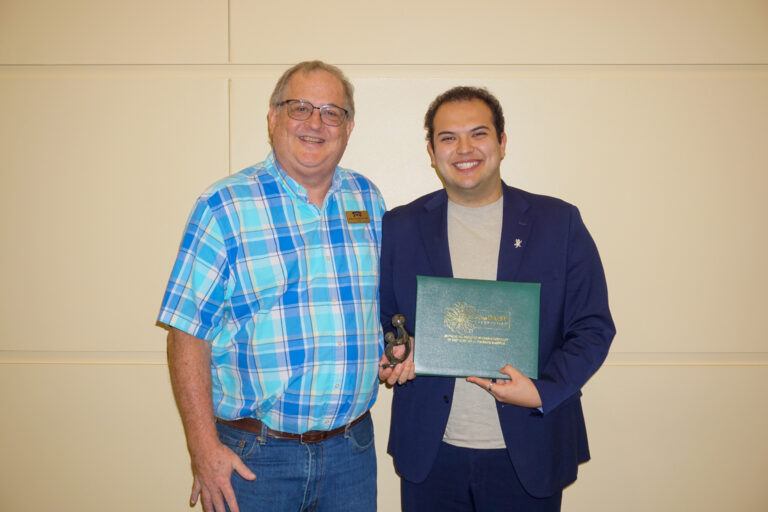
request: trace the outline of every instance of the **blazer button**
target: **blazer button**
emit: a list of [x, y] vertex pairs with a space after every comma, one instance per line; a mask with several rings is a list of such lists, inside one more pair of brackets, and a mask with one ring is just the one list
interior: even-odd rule
[[447, 405], [449, 402], [450, 401], [448, 396], [446, 395], [444, 395], [443, 398], [444, 401]]

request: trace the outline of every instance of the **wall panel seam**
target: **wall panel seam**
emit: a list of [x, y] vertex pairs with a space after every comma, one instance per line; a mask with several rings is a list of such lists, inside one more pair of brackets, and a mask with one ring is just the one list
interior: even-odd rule
[[232, 22], [231, 13], [231, 0], [227, 0], [227, 64], [232, 64], [231, 55], [231, 51], [232, 47], [231, 42], [231, 29], [232, 25], [231, 20]]
[[[596, 63], [585, 62], [576, 63], [459, 63], [451, 64], [423, 63], [419, 64], [403, 63], [374, 64], [368, 63], [334, 63], [339, 66], [346, 68], [380, 70], [384, 71], [401, 70], [411, 73], [416, 69], [418, 76], [426, 75], [430, 72], [454, 69], [523, 69], [527, 68], [536, 69], [556, 68], [575, 69], [583, 68], [590, 69], [747, 69], [757, 69], [768, 68], [768, 62], [728, 63]], [[281, 72], [295, 63], [234, 63], [229, 61], [225, 63], [209, 62], [185, 63], [71, 63], [0, 63], [0, 69], [59, 69], [136, 69], [140, 68], [157, 69], [163, 68], [174, 69], [226, 69], [237, 70], [266, 69]]]
[[226, 108], [227, 126], [227, 131], [226, 135], [227, 141], [227, 157], [226, 168], [230, 176], [233, 174], [232, 165], [232, 154], [233, 150], [232, 145], [233, 136], [232, 119], [232, 80], [231, 78], [227, 80], [227, 104]]

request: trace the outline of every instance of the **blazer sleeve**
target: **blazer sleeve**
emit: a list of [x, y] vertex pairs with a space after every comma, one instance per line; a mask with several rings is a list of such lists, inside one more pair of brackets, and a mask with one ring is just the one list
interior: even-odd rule
[[[393, 234], [391, 228], [392, 219], [391, 214], [386, 213], [382, 220], [382, 239], [380, 261], [380, 281], [379, 285], [380, 305], [380, 319], [384, 333], [394, 330], [391, 321], [393, 315], [399, 312], [394, 291], [393, 278], [393, 251], [396, 243], [393, 239]], [[382, 338], [381, 343], [383, 348], [384, 342]]]
[[580, 389], [604, 362], [615, 333], [615, 327], [609, 310], [606, 281], [601, 261], [595, 244], [582, 220], [577, 208], [572, 206], [568, 225], [565, 267], [565, 277], [562, 309], [562, 324], [561, 341], [552, 351], [534, 383], [538, 389], [542, 402], [542, 412], [546, 415], [569, 398], [580, 394]]

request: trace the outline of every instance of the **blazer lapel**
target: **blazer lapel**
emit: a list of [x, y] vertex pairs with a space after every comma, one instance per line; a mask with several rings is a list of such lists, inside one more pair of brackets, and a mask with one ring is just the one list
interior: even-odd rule
[[427, 257], [433, 269], [433, 275], [439, 277], [453, 277], [447, 234], [447, 196], [444, 190], [425, 203], [423, 211], [419, 218], [421, 237]]
[[527, 246], [532, 223], [530, 219], [528, 202], [512, 188], [503, 183], [503, 212], [502, 231], [497, 273], [497, 280], [514, 281]]

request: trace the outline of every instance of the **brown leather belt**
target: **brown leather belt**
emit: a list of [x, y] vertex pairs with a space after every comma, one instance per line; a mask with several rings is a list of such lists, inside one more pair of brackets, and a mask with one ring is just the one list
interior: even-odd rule
[[[335, 436], [356, 425], [362, 421], [370, 415], [368, 411], [348, 424], [329, 431], [309, 431], [302, 434], [289, 433], [274, 430], [268, 427], [266, 429], [267, 437], [278, 439], [291, 440], [297, 440], [306, 444], [311, 444], [323, 441]], [[235, 420], [225, 420], [217, 417], [217, 421], [221, 423], [237, 429], [261, 435], [263, 424], [260, 420], [253, 418], [243, 418]]]

